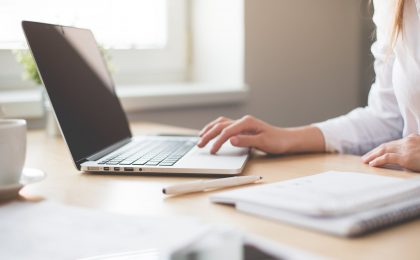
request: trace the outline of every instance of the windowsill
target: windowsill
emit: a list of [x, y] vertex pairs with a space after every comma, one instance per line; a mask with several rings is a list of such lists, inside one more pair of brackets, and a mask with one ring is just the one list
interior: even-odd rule
[[[243, 102], [247, 98], [248, 92], [247, 86], [243, 85], [228, 85], [205, 83], [190, 83], [180, 84], [176, 84], [141, 86], [143, 87], [122, 86], [117, 89], [118, 95], [126, 112], [130, 112], [159, 109], [165, 109], [179, 107], [194, 107], [225, 104], [237, 104]], [[32, 118], [39, 118], [43, 116], [43, 109], [41, 105], [41, 93], [40, 89], [29, 89], [31, 90], [0, 91], [0, 105], [7, 117]]]

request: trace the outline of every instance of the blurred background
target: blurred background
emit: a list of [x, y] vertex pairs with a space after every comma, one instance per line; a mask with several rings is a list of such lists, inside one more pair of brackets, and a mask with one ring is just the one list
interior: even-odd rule
[[20, 20], [30, 20], [89, 28], [92, 30], [103, 51], [116, 85], [117, 92], [130, 119], [199, 128], [209, 121], [221, 115], [236, 118], [249, 113], [278, 126], [295, 126], [323, 120], [345, 113], [356, 107], [365, 105], [369, 89], [374, 77], [370, 47], [373, 40], [374, 28], [367, 0], [197, 0], [31, 0], [0, 0], [0, 105], [5, 117], [26, 118], [31, 128], [41, 128], [45, 126], [49, 111], [43, 100], [42, 84], [36, 79], [20, 25]]

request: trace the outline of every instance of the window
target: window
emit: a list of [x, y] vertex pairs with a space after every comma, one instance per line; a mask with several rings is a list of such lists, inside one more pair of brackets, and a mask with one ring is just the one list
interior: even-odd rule
[[117, 84], [129, 84], [150, 83], [157, 81], [177, 81], [185, 79], [186, 69], [186, 11], [185, 0], [36, 0], [1, 0], [0, 5], [0, 62], [0, 67], [8, 68], [0, 72], [0, 88], [13, 88], [21, 86], [28, 86], [27, 82], [21, 82], [21, 68], [17, 63], [10, 67], [10, 63], [16, 63], [10, 49], [16, 49], [25, 48], [25, 41], [21, 26], [21, 20], [28, 20], [65, 25], [87, 28], [92, 30], [98, 43], [108, 49], [115, 69], [114, 77]]
[[0, 32], [0, 48], [7, 49], [12, 49], [23, 47], [24, 40], [20, 24], [21, 20], [29, 20], [88, 28], [93, 31], [99, 43], [109, 48], [124, 49], [152, 49], [165, 47], [166, 41], [166, 27], [167, 21], [165, 0], [76, 0], [67, 1], [47, 0], [39, 0], [35, 1], [27, 0], [3, 0], [0, 12]]
[[101, 45], [108, 49], [114, 73], [113, 77], [116, 84], [118, 94], [126, 111], [192, 106], [238, 102], [245, 100], [248, 91], [244, 79], [244, 0], [117, 0], [0, 0], [0, 104], [8, 117], [40, 118], [43, 114], [40, 88], [34, 88], [35, 84], [21, 79], [22, 66], [17, 63], [11, 49], [22, 48], [24, 39], [20, 20], [31, 20], [90, 28]]

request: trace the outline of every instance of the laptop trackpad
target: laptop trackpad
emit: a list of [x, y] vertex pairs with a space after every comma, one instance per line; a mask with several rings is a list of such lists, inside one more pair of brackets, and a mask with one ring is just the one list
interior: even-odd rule
[[235, 157], [240, 156], [247, 155], [249, 150], [248, 148], [242, 148], [234, 147], [229, 141], [225, 143], [215, 155], [211, 154], [210, 151], [213, 144], [213, 142], [209, 143], [208, 145], [203, 148], [197, 148], [195, 153], [198, 155], [203, 156], [208, 156], [215, 157], [219, 156]]
[[191, 168], [189, 167], [200, 168], [227, 169], [241, 169], [248, 156], [249, 152], [249, 148], [240, 148], [232, 146], [230, 142], [226, 142], [215, 155], [209, 153], [213, 143], [209, 143], [206, 147], [202, 148], [195, 147], [183, 158], [175, 165], [180, 167], [184, 167]]

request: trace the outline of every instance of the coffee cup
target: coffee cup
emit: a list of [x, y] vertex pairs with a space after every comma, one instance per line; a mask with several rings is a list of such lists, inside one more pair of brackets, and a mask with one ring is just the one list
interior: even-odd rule
[[19, 119], [1, 119], [0, 122], [0, 186], [5, 186], [19, 183], [23, 168], [25, 160], [26, 154], [26, 121]]

